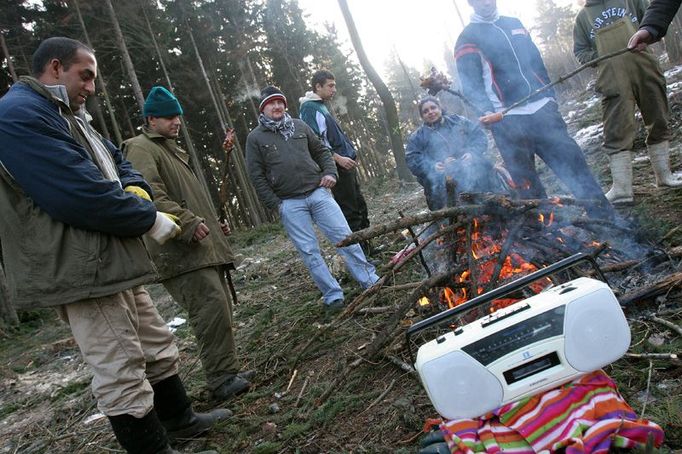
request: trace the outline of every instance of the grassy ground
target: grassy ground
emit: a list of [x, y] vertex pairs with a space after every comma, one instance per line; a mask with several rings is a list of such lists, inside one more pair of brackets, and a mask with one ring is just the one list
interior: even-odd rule
[[[320, 401], [349, 361], [359, 357], [384, 324], [387, 314], [355, 316], [333, 331], [326, 328], [332, 318], [323, 312], [319, 294], [279, 225], [271, 225], [232, 235], [233, 248], [245, 257], [234, 276], [240, 302], [235, 307], [236, 334], [244, 368], [258, 370], [252, 390], [227, 404], [236, 415], [206, 436], [183, 447], [185, 453], [211, 447], [222, 453], [415, 453], [425, 419], [437, 416], [414, 373], [406, 372], [384, 358], [355, 366], [327, 399]], [[101, 453], [119, 450], [105, 418], [88, 421], [98, 413], [88, 387], [90, 378], [66, 327], [58, 321], [52, 310], [22, 313], [22, 326], [15, 332], [5, 334], [0, 341], [0, 453]], [[605, 369], [619, 384], [621, 393], [637, 413], [660, 424], [667, 434], [664, 452], [682, 450], [682, 369], [677, 362], [665, 359], [648, 360], [625, 357]], [[622, 212], [639, 226], [638, 233], [643, 244], [670, 247], [682, 245], [682, 232], [672, 233], [662, 244], [658, 241], [680, 223], [682, 208], [682, 191], [653, 189], [649, 163], [643, 162], [635, 167], [637, 205]], [[661, 324], [642, 317], [649, 311], [666, 307], [665, 320], [682, 325], [682, 298], [677, 290], [662, 298], [627, 308], [627, 314], [633, 333], [631, 353], [682, 353], [682, 336]], [[392, 181], [370, 183], [365, 189], [373, 224], [395, 219], [400, 209], [412, 215], [426, 208], [420, 188], [410, 183], [401, 187]], [[194, 339], [186, 324], [176, 331], [182, 357], [181, 373], [198, 410], [210, 408], [205, 391]], [[381, 248], [374, 258], [384, 264], [406, 244], [398, 234], [384, 236], [375, 244]], [[167, 319], [184, 315], [159, 285], [148, 287], [163, 316]], [[325, 243], [325, 257], [340, 278], [349, 300], [360, 291], [344, 273], [331, 247]], [[606, 186], [608, 178], [605, 162], [593, 145], [586, 150], [591, 164]], [[372, 302], [372, 306], [396, 306], [406, 295], [405, 291], [384, 291]], [[571, 126], [573, 131], [598, 121], [598, 105], [582, 113]], [[397, 283], [418, 282], [425, 276], [415, 262], [396, 278]], [[680, 169], [680, 136], [676, 127], [674, 167]], [[405, 350], [389, 352], [406, 361]], [[679, 106], [674, 106], [676, 125], [680, 123]]]

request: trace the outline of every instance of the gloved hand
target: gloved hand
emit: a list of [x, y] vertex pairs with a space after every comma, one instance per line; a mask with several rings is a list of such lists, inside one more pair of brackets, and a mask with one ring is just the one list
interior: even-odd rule
[[157, 211], [155, 223], [147, 233], [154, 240], [161, 245], [165, 243], [166, 241], [175, 237], [181, 233], [181, 230], [179, 226], [179, 218], [171, 214]]
[[147, 191], [138, 186], [132, 185], [130, 185], [125, 187], [124, 191], [127, 192], [131, 193], [143, 199], [148, 201], [152, 201], [151, 197]]
[[421, 448], [418, 454], [451, 454], [451, 452], [445, 441], [443, 433], [439, 430], [436, 430], [429, 433], [420, 440], [420, 446]]

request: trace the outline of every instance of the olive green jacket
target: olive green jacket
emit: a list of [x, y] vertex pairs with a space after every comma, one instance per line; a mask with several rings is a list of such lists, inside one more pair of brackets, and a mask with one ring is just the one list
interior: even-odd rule
[[[574, 55], [583, 64], [596, 58], [622, 49], [627, 46], [630, 37], [636, 32], [647, 5], [646, 0], [588, 0], [577, 16], [574, 25]], [[663, 83], [663, 87], [655, 89], [665, 91], [665, 85], [662, 72], [656, 58], [650, 50], [637, 53], [627, 53], [599, 62], [596, 90], [606, 98], [612, 98], [624, 92], [632, 92], [634, 85], [650, 79], [656, 83]]]
[[[144, 239], [163, 280], [203, 268], [222, 265], [232, 266], [233, 256], [230, 246], [220, 227], [214, 206], [191, 168], [189, 155], [177, 145], [176, 141], [145, 130], [143, 133], [124, 142], [123, 147], [124, 154], [136, 170], [140, 172], [151, 186], [155, 205], [159, 211], [173, 214], [180, 218], [181, 235], [160, 246], [152, 240]], [[201, 241], [193, 241], [194, 231], [201, 222], [205, 223], [210, 231], [209, 235]]]

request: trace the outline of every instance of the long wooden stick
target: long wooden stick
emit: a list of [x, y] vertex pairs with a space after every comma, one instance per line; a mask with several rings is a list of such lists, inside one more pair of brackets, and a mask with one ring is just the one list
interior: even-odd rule
[[560, 76], [557, 80], [537, 89], [524, 98], [514, 103], [500, 112], [503, 116], [511, 110], [524, 104], [530, 99], [536, 95], [549, 89], [571, 78], [589, 67], [593, 67], [597, 64], [603, 61], [623, 54], [631, 50], [627, 47], [594, 59], [580, 66], [567, 74]]

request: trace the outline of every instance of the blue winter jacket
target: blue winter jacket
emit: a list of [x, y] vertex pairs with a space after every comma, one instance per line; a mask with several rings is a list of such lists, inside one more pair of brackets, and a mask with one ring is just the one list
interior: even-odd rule
[[[455, 49], [455, 56], [463, 94], [473, 102], [481, 112], [492, 112], [499, 111], [529, 95], [534, 91], [550, 82], [548, 74], [538, 49], [532, 41], [528, 32], [519, 20], [515, 18], [502, 16], [493, 23], [469, 23], [458, 38]], [[534, 96], [530, 101], [555, 95], [551, 89]]]
[[[499, 188], [492, 165], [484, 156], [488, 143], [486, 135], [478, 125], [463, 117], [456, 115], [446, 115], [434, 125], [423, 125], [408, 137], [406, 149], [406, 161], [409, 168], [423, 187], [429, 208], [433, 210], [443, 208], [447, 202], [446, 198], [445, 177], [452, 177], [457, 183], [457, 191], [462, 192], [494, 192]], [[466, 162], [459, 161], [446, 167], [445, 172], [436, 172], [435, 165], [439, 162], [443, 163], [448, 157], [458, 159], [468, 153], [473, 158]]]
[[149, 230], [154, 223], [156, 216], [156, 210], [153, 204], [120, 189], [130, 185], [140, 186], [151, 194], [151, 189], [144, 179], [123, 157], [120, 151], [111, 142], [104, 140], [116, 164], [121, 184], [105, 179], [86, 148], [75, 140], [70, 131], [68, 121], [60, 115], [60, 106], [21, 82], [13, 85], [0, 102], [0, 163], [33, 202], [55, 220], [77, 228], [124, 237], [137, 237]]

